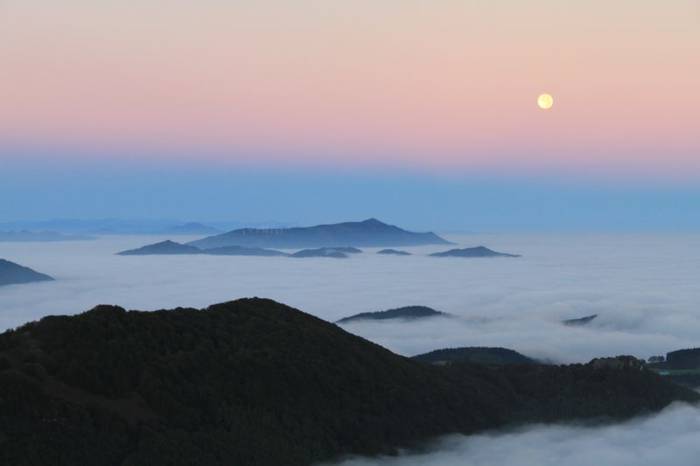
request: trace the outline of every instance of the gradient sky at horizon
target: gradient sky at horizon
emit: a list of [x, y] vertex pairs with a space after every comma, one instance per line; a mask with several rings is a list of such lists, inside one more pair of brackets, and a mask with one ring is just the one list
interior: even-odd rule
[[[629, 185], [645, 199], [653, 192], [692, 191], [700, 177], [700, 1], [592, 0], [585, 2], [490, 0], [356, 0], [351, 2], [299, 1], [144, 0], [137, 2], [70, 0], [5, 0], [0, 3], [0, 168], [14, 182], [5, 185], [6, 196], [18, 196], [30, 186], [40, 191], [35, 204], [50, 194], [34, 181], [58, 166], [63, 170], [97, 167], [87, 178], [113, 166], [144, 175], [156, 167], [193, 167], [192, 196], [213, 179], [203, 171], [272, 171], [280, 177], [292, 170], [308, 170], [296, 184], [351, 173], [396, 180], [405, 172], [428, 176], [487, 177], [493, 181], [482, 193], [487, 209], [490, 195], [520, 176], [520, 185], [543, 179], [541, 186], [558, 186], [573, 178], [587, 179], [589, 192], [600, 182], [612, 190]], [[22, 205], [0, 207], [0, 216], [15, 218], [73, 211], [79, 216], [88, 214], [65, 201], [65, 207], [21, 209]], [[536, 107], [537, 94], [547, 91], [555, 95], [555, 108], [545, 112]], [[118, 197], [104, 198], [105, 210], [125, 210]], [[401, 188], [410, 194], [410, 180]], [[683, 204], [692, 198], [678, 194]], [[431, 185], [425, 178], [416, 187]], [[551, 188], [548, 197], [562, 190]]]

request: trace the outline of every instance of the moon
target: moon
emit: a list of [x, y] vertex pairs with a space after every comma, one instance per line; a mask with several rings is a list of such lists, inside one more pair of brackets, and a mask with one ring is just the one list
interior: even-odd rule
[[553, 105], [554, 101], [553, 96], [547, 93], [543, 94], [539, 95], [537, 99], [537, 105], [538, 105], [540, 109], [546, 110], [550, 109]]

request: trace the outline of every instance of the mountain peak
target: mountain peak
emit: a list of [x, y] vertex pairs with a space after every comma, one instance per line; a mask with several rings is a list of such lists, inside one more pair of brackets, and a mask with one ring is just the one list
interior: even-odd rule
[[387, 224], [373, 217], [371, 218], [370, 218], [360, 222], [360, 223], [368, 225], [387, 225]]
[[163, 254], [199, 254], [203, 252], [194, 246], [186, 245], [169, 240], [165, 240], [154, 244], [147, 245], [137, 249], [128, 250], [117, 253], [117, 255], [140, 255]]
[[187, 244], [204, 249], [237, 245], [238, 246], [293, 249], [300, 248], [319, 248], [326, 247], [333, 248], [343, 246], [369, 247], [412, 246], [436, 244], [452, 244], [431, 232], [423, 233], [408, 231], [396, 226], [387, 224], [375, 218], [369, 218], [365, 220], [303, 227], [261, 230], [255, 229], [240, 229], [190, 242]]

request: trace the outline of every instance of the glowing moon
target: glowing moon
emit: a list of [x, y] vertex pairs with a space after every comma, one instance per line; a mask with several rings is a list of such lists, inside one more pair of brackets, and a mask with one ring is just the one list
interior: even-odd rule
[[552, 95], [546, 93], [538, 96], [537, 103], [537, 104], [541, 109], [546, 110], [550, 109], [553, 105], [554, 101]]

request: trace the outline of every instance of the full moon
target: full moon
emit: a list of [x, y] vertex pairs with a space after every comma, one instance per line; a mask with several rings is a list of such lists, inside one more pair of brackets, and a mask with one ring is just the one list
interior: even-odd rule
[[552, 95], [545, 93], [540, 95], [539, 95], [537, 100], [537, 104], [541, 109], [545, 110], [549, 109], [553, 106], [554, 100], [552, 96]]

